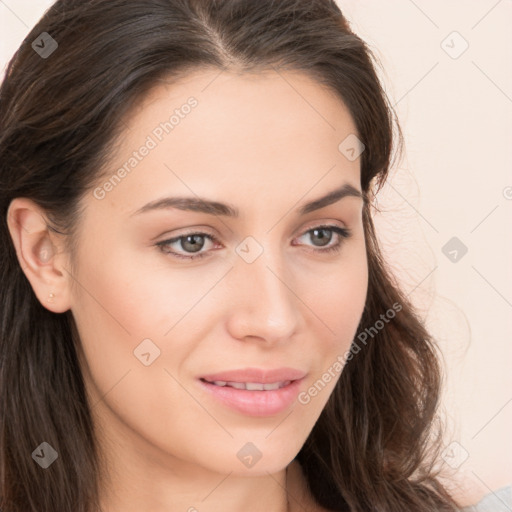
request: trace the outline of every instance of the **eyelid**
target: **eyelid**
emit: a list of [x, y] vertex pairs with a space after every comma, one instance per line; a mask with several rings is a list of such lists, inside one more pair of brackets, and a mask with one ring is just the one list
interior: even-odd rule
[[322, 221], [315, 220], [310, 222], [312, 223], [307, 223], [305, 228], [301, 228], [299, 235], [294, 236], [294, 238], [297, 236], [301, 236], [307, 232], [313, 229], [323, 227], [327, 228], [337, 227], [348, 230], [348, 227], [339, 221], [332, 220], [328, 220]]
[[[330, 220], [322, 221], [316, 220], [306, 224], [306, 227], [300, 228], [302, 229], [292, 236], [292, 239], [305, 234], [313, 229], [323, 227], [328, 228], [336, 226], [349, 231], [348, 227], [339, 221]], [[217, 241], [219, 237], [210, 230], [210, 228], [201, 226], [190, 228], [184, 228], [186, 231], [173, 236], [162, 241], [175, 241], [180, 238], [188, 235], [199, 234], [206, 234], [208, 235]], [[342, 224], [340, 225], [334, 223], [336, 223]]]
[[[174, 251], [165, 251], [163, 247], [175, 243], [184, 238], [191, 235], [198, 235], [208, 239], [215, 245], [221, 243], [218, 237], [207, 230], [208, 229], [198, 227], [161, 241], [154, 244], [164, 253], [178, 259], [184, 259], [190, 261], [205, 257], [210, 257], [212, 250], [194, 253], [177, 253]], [[309, 252], [320, 254], [324, 254], [333, 251], [339, 251], [345, 240], [352, 236], [352, 232], [349, 228], [335, 224], [331, 221], [324, 222], [316, 221], [311, 225], [302, 229], [299, 234], [294, 236], [293, 239], [302, 237], [316, 229], [325, 229], [331, 231], [336, 234], [338, 238], [338, 242], [333, 245], [330, 245], [324, 248], [317, 248], [309, 246]], [[301, 246], [301, 244], [293, 244]]]

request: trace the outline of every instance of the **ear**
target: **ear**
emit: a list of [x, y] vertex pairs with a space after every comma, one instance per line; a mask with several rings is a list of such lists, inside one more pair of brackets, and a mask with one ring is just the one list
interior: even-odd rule
[[45, 308], [56, 313], [63, 313], [71, 308], [70, 273], [66, 271], [68, 264], [68, 256], [64, 251], [63, 239], [58, 237], [48, 227], [48, 222], [44, 210], [31, 200], [26, 198], [15, 198], [10, 203], [7, 214], [7, 225], [16, 250], [18, 260], [38, 299]]

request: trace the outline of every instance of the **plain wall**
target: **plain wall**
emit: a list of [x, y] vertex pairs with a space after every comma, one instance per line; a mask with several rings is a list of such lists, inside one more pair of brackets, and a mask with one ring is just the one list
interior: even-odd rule
[[[481, 496], [512, 482], [512, 371], [512, 238], [511, 234], [512, 198], [512, 2], [508, 0], [473, 1], [337, 0], [354, 31], [367, 42], [382, 66], [379, 72], [398, 115], [405, 139], [405, 155], [391, 171], [389, 181], [378, 197], [377, 228], [387, 259], [442, 348], [446, 372], [443, 408], [448, 426], [444, 464], [459, 487], [458, 494], [465, 504], [476, 502]], [[0, 5], [0, 70], [3, 77], [6, 64], [25, 36], [52, 2], [48, 0], [1, 0]]]

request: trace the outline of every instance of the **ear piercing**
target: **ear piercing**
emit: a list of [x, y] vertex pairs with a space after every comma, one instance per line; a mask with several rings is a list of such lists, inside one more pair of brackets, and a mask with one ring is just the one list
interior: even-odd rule
[[50, 293], [48, 297], [48, 302], [52, 302], [54, 301], [54, 297], [55, 297], [54, 293]]

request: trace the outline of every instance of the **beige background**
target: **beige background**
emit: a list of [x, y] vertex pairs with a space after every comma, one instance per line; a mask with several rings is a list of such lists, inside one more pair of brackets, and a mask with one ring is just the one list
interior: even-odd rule
[[[512, 238], [511, 234], [512, 194], [512, 0], [457, 1], [395, 0], [337, 0], [354, 29], [369, 45], [382, 65], [379, 72], [401, 122], [406, 144], [404, 157], [394, 168], [378, 202], [381, 211], [376, 220], [380, 238], [389, 260], [441, 346], [447, 368], [444, 404], [448, 426], [444, 467], [455, 475], [463, 501], [470, 503], [512, 481], [512, 371]], [[0, 0], [0, 67], [3, 78], [6, 63], [33, 25], [53, 2], [49, 0]], [[453, 236], [468, 249], [465, 255], [455, 246], [442, 249]]]

